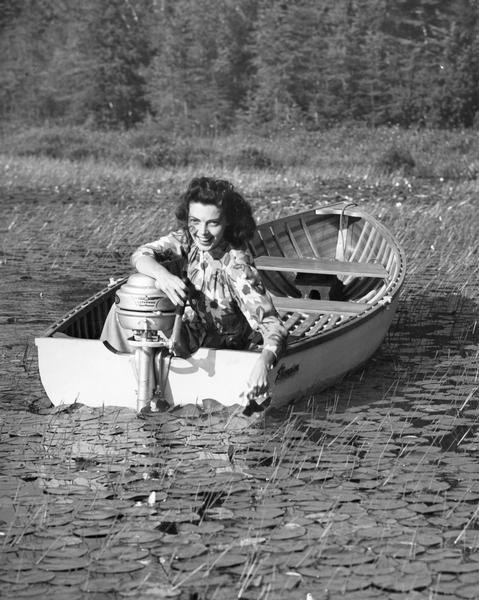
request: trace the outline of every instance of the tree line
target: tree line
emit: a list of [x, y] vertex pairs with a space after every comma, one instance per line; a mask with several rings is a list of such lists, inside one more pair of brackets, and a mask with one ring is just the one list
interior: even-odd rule
[[347, 120], [358, 120], [375, 125], [390, 124], [448, 127], [474, 125], [479, 108], [479, 3], [474, 0], [241, 0], [13, 0], [0, 0], [0, 120], [30, 124], [56, 123], [83, 124], [104, 128], [131, 127], [148, 120], [159, 121], [166, 130], [216, 132], [246, 125], [297, 123], [312, 129]]

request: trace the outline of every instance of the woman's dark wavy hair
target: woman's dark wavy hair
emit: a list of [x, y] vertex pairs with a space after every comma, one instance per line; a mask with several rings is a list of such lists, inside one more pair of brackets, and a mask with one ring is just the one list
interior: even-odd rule
[[224, 237], [234, 248], [242, 248], [248, 240], [252, 238], [256, 228], [256, 224], [252, 214], [251, 206], [229, 181], [207, 177], [200, 177], [192, 179], [185, 193], [181, 195], [175, 214], [181, 225], [186, 229], [188, 224], [189, 206], [192, 201], [216, 206], [222, 210], [226, 221]]

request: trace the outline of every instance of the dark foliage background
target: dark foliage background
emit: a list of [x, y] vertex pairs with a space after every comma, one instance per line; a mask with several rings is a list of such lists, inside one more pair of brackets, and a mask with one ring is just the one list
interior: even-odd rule
[[249, 126], [294, 123], [313, 129], [354, 119], [373, 125], [392, 124], [442, 127], [474, 125], [479, 106], [479, 3], [471, 0], [294, 0], [107, 0], [0, 0], [0, 120], [21, 124], [78, 124], [104, 128], [131, 127], [146, 120], [158, 121], [166, 131], [211, 133]]

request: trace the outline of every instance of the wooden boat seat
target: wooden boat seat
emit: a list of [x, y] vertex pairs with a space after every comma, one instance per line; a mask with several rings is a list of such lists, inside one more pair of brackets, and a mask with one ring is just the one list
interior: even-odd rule
[[312, 258], [269, 256], [258, 256], [255, 260], [255, 264], [258, 270], [291, 272], [330, 275], [344, 275], [361, 277], [382, 278], [386, 278], [388, 273], [383, 265], [375, 263], [352, 262], [318, 258]]
[[306, 298], [276, 297], [272, 296], [273, 304], [278, 311], [285, 312], [289, 312], [293, 311], [305, 313], [312, 313], [347, 314], [352, 315], [361, 313], [372, 306], [366, 303], [327, 300], [318, 300]]

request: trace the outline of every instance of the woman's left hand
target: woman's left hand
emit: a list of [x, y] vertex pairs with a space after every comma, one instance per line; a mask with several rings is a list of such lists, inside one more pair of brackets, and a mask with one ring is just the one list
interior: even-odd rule
[[246, 396], [258, 397], [268, 392], [268, 377], [267, 379], [268, 369], [262, 357], [260, 356], [254, 365], [247, 382]]
[[257, 397], [268, 393], [269, 389], [268, 378], [268, 372], [274, 363], [275, 357], [274, 353], [265, 348], [254, 365], [247, 382], [246, 396]]

